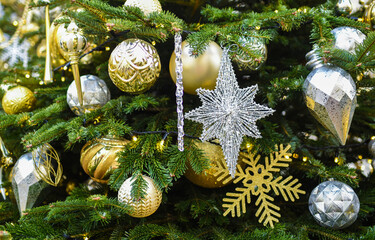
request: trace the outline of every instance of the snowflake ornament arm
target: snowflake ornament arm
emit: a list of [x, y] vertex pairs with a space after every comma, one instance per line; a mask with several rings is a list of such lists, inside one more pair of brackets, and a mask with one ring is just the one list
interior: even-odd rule
[[203, 131], [201, 136], [201, 140], [205, 141], [216, 138], [220, 141], [229, 171], [232, 177], [234, 177], [241, 144], [244, 136], [249, 136], [257, 138], [262, 137], [255, 124], [257, 120], [273, 113], [273, 109], [255, 103], [254, 98], [258, 89], [257, 85], [242, 89], [239, 88], [233, 68], [228, 55], [228, 49], [224, 49], [216, 85], [215, 90], [197, 89], [197, 92], [202, 102], [202, 106], [187, 113], [186, 118], [203, 124]]
[[290, 156], [291, 156], [289, 144], [285, 149], [281, 144], [279, 150], [266, 159], [266, 165], [258, 164], [260, 156], [253, 153], [248, 154], [249, 159], [244, 161], [248, 166], [244, 169], [239, 165], [234, 182], [235, 184], [240, 182], [244, 185], [235, 189], [236, 193], [226, 193], [227, 198], [223, 198], [223, 206], [226, 210], [223, 215], [225, 216], [231, 213], [232, 217], [236, 216], [240, 217], [242, 213], [246, 213], [246, 203], [250, 204], [251, 195], [258, 196], [255, 205], [259, 207], [256, 213], [256, 217], [259, 217], [259, 222], [265, 225], [269, 225], [273, 228], [275, 222], [278, 222], [281, 216], [279, 213], [280, 208], [272, 203], [275, 199], [268, 194], [272, 190], [277, 195], [282, 195], [285, 201], [294, 201], [295, 199], [299, 199], [299, 194], [305, 194], [305, 191], [300, 189], [301, 185], [298, 181], [291, 176], [288, 177], [283, 180], [282, 175], [275, 179], [274, 180], [272, 173], [280, 171], [279, 167], [288, 167], [291, 161]]

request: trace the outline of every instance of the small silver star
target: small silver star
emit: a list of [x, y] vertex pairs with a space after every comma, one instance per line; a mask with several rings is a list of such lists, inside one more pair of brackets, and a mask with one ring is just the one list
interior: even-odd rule
[[214, 90], [208, 90], [200, 88], [196, 90], [202, 102], [202, 106], [187, 113], [186, 118], [203, 124], [203, 131], [201, 136], [201, 140], [205, 141], [216, 138], [220, 141], [230, 174], [234, 177], [241, 144], [244, 136], [249, 136], [261, 139], [261, 135], [256, 125], [256, 121], [273, 113], [274, 110], [265, 106], [255, 103], [254, 98], [258, 89], [257, 85], [242, 89], [239, 88], [233, 68], [228, 55], [228, 50], [224, 49], [221, 64], [216, 86]]

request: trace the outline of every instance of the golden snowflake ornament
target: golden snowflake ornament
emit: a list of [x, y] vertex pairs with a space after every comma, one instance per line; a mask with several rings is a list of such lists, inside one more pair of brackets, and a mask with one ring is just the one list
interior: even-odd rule
[[259, 218], [259, 222], [266, 226], [269, 225], [273, 228], [275, 222], [279, 222], [278, 218], [280, 218], [279, 207], [273, 204], [274, 198], [269, 195], [271, 190], [277, 195], [281, 194], [285, 201], [294, 201], [295, 199], [299, 199], [299, 194], [305, 194], [305, 191], [300, 189], [302, 183], [298, 183], [298, 179], [293, 179], [292, 175], [284, 179], [280, 176], [274, 179], [273, 173], [279, 172], [281, 167], [287, 168], [291, 161], [290, 144], [285, 148], [281, 144], [275, 152], [268, 157], [265, 158], [265, 165], [259, 164], [260, 155], [256, 155], [256, 153], [248, 153], [248, 159], [243, 160], [247, 166], [243, 168], [238, 164], [234, 182], [236, 184], [240, 182], [244, 185], [235, 189], [236, 193], [226, 193], [227, 198], [223, 198], [223, 206], [226, 210], [223, 215], [225, 216], [231, 213], [232, 217], [239, 217], [242, 213], [246, 213], [246, 204], [251, 203], [251, 196], [258, 196], [255, 205], [259, 207], [255, 215]]

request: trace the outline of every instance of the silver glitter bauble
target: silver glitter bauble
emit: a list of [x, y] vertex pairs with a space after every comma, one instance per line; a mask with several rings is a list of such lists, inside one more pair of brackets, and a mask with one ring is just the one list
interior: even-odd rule
[[48, 192], [50, 188], [48, 184], [40, 178], [36, 170], [34, 165], [32, 153], [31, 152], [25, 154], [20, 157], [16, 163], [13, 168], [12, 179], [12, 186], [13, 190], [17, 203], [20, 213], [28, 209], [32, 208], [42, 202], [44, 198]]
[[123, 183], [119, 190], [118, 194], [118, 198], [119, 202], [123, 202], [132, 207], [132, 211], [128, 213], [130, 216], [140, 218], [146, 217], [151, 215], [157, 210], [161, 203], [162, 199], [162, 193], [155, 184], [153, 179], [147, 176], [142, 175], [143, 179], [146, 181], [147, 185], [145, 197], [142, 199], [133, 199], [131, 196], [132, 186], [131, 186], [134, 180], [130, 177]]
[[350, 27], [337, 27], [331, 31], [335, 38], [334, 44], [334, 48], [345, 50], [351, 53], [355, 53], [356, 47], [363, 42], [366, 37], [367, 36], [357, 29]]
[[249, 55], [241, 49], [238, 54], [232, 59], [237, 63], [240, 70], [258, 70], [264, 63], [267, 59], [267, 49], [266, 45], [261, 39], [254, 37], [240, 37], [239, 42], [244, 48], [249, 49], [260, 56], [259, 58], [255, 58]]
[[360, 203], [358, 198], [356, 194], [352, 188], [346, 184], [338, 181], [327, 181], [318, 185], [311, 193], [309, 200], [309, 209], [314, 218], [321, 226], [334, 228], [335, 229], [340, 229], [345, 228], [349, 226], [354, 223], [357, 218], [358, 213], [360, 208]]
[[67, 92], [67, 102], [72, 111], [77, 115], [81, 115], [85, 113], [88, 113], [92, 111], [100, 108], [106, 104], [110, 99], [110, 92], [106, 84], [103, 80], [96, 76], [92, 75], [85, 75], [80, 77], [81, 81], [81, 86], [83, 94], [83, 105], [81, 106], [78, 99], [77, 90], [74, 80], [70, 85]]
[[369, 152], [370, 152], [373, 157], [375, 157], [375, 140], [371, 140], [368, 145]]
[[360, 0], [339, 0], [336, 6], [337, 10], [342, 14], [353, 14], [358, 12], [362, 10], [363, 6], [361, 5]]
[[313, 116], [337, 138], [342, 145], [345, 145], [348, 134], [356, 106], [356, 86], [350, 74], [338, 67], [325, 65], [314, 69], [307, 77], [303, 85], [303, 90], [306, 104]]

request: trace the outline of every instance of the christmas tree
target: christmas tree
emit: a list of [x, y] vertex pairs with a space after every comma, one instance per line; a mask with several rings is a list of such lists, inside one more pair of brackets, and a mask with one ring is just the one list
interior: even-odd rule
[[374, 1], [366, 0], [291, 1], [191, 0], [33, 0], [0, 0], [0, 151], [0, 203], [1, 239], [289, 239], [375, 239], [375, 197], [373, 169], [375, 165], [375, 100], [374, 78], [375, 62]]

